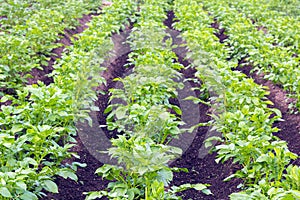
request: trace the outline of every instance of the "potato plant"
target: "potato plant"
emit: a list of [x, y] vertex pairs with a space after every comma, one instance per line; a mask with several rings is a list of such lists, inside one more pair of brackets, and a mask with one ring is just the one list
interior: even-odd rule
[[293, 0], [283, 3], [279, 1], [272, 1], [258, 0], [253, 3], [242, 1], [236, 1], [234, 5], [235, 8], [243, 12], [249, 18], [253, 20], [256, 27], [263, 26], [265, 31], [269, 34], [273, 36], [276, 43], [278, 45], [290, 48], [294, 53], [299, 53], [298, 45], [299, 41], [299, 16], [299, 12], [297, 15], [293, 9], [297, 10], [299, 7], [298, 2]]

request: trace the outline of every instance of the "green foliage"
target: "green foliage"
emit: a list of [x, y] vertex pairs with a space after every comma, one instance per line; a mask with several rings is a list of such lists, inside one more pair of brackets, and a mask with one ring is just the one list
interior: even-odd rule
[[89, 192], [86, 199], [94, 199], [106, 196], [110, 199], [171, 199], [181, 199], [180, 197], [176, 197], [175, 193], [188, 189], [193, 188], [197, 190], [202, 191], [207, 195], [211, 194], [206, 185], [202, 184], [184, 184], [180, 186], [172, 186], [167, 192], [165, 189], [173, 178], [173, 171], [177, 171], [178, 169], [168, 167], [168, 163], [177, 156], [181, 154], [181, 150], [177, 148], [157, 143], [148, 137], [146, 137], [142, 134], [138, 133], [128, 139], [124, 136], [120, 136], [112, 141], [114, 147], [109, 150], [109, 154], [113, 157], [117, 158], [121, 166], [105, 165], [97, 169], [96, 173], [97, 173], [102, 177], [108, 180], [113, 180], [114, 182], [109, 183], [108, 188], [109, 191]]
[[109, 105], [105, 112], [108, 113], [107, 122], [107, 126], [109, 130], [115, 130], [124, 134], [118, 135], [118, 139], [112, 139], [112, 147], [107, 151], [111, 156], [118, 159], [119, 165], [104, 165], [95, 172], [107, 180], [115, 181], [109, 184], [107, 189], [102, 191], [88, 192], [86, 200], [100, 198], [105, 196], [111, 199], [144, 199], [148, 200], [161, 199], [182, 199], [174, 194], [175, 193], [192, 188], [202, 191], [206, 194], [211, 194], [206, 185], [202, 184], [184, 184], [180, 186], [174, 186], [168, 189], [169, 185], [173, 178], [173, 171], [184, 170], [186, 169], [169, 168], [168, 163], [181, 154], [181, 149], [167, 145], [172, 138], [176, 137], [182, 132], [178, 127], [184, 123], [176, 115], [169, 113], [172, 109], [177, 115], [181, 116], [181, 111], [179, 107], [170, 103], [169, 99], [177, 96], [177, 89], [182, 88], [183, 84], [175, 81], [180, 81], [181, 75], [177, 70], [181, 70], [182, 66], [176, 62], [176, 56], [172, 51], [172, 42], [169, 35], [164, 32], [165, 28], [162, 22], [166, 17], [165, 12], [169, 7], [166, 1], [150, 0], [140, 3], [135, 25], [128, 39], [128, 41], [133, 51], [129, 56], [129, 60], [135, 67], [132, 74], [124, 78], [118, 78], [114, 81], [119, 81], [124, 87], [120, 89], [111, 89], [111, 94], [110, 103], [117, 99], [125, 104], [118, 103]]
[[[167, 0], [124, 1], [115, 0], [113, 4], [102, 9], [100, 16], [95, 16], [89, 24], [89, 28], [72, 41], [73, 46], [69, 47], [54, 67], [53, 77], [54, 83], [47, 86], [41, 83], [23, 87], [32, 69], [46, 65], [52, 50], [60, 45], [54, 42], [60, 39], [66, 28], [73, 28], [78, 25], [78, 18], [101, 5], [102, 1], [60, 1], [56, 0], [46, 1], [6, 1], [0, 0], [0, 22], [1, 26], [0, 41], [0, 94], [2, 103], [0, 117], [0, 199], [37, 199], [45, 195], [43, 191], [58, 193], [58, 187], [53, 181], [54, 175], [77, 180], [75, 172], [80, 163], [74, 163], [65, 166], [61, 164], [63, 160], [77, 155], [69, 151], [75, 141], [76, 130], [73, 122], [80, 120], [91, 120], [88, 114], [89, 110], [98, 110], [92, 103], [98, 96], [92, 89], [105, 82], [99, 75], [104, 69], [99, 67], [113, 46], [110, 36], [114, 33], [118, 33], [131, 23], [135, 23], [128, 41], [133, 51], [129, 56], [129, 63], [136, 66], [132, 74], [124, 78], [115, 79], [124, 85], [122, 89], [111, 89], [111, 101], [121, 99], [125, 104], [112, 104], [106, 110], [108, 114], [107, 129], [125, 133], [112, 140], [113, 147], [107, 152], [119, 161], [119, 166], [104, 165], [95, 172], [111, 182], [106, 190], [88, 193], [87, 199], [94, 199], [106, 196], [110, 199], [182, 199], [175, 194], [187, 189], [193, 188], [209, 195], [211, 193], [204, 184], [185, 184], [178, 186], [168, 186], [173, 178], [173, 172], [186, 169], [169, 168], [168, 163], [181, 154], [181, 150], [168, 145], [169, 141], [181, 134], [180, 125], [184, 124], [180, 119], [181, 111], [179, 107], [170, 103], [169, 99], [177, 96], [177, 90], [183, 87], [179, 70], [184, 67], [177, 63], [176, 55], [172, 51], [172, 40], [162, 22], [167, 18], [165, 12], [169, 10], [172, 2], [178, 20], [173, 27], [180, 31], [188, 49], [187, 58], [192, 60], [197, 71], [196, 76], [203, 81], [202, 90], [211, 93], [212, 118], [213, 129], [223, 133], [222, 138], [215, 137], [208, 139], [206, 144], [210, 145], [213, 140], [222, 141], [221, 145], [216, 146], [217, 162], [224, 162], [230, 160], [241, 165], [241, 169], [225, 180], [229, 180], [236, 177], [244, 180], [243, 191], [229, 195], [231, 199], [300, 199], [299, 184], [300, 170], [298, 166], [288, 165], [298, 156], [288, 150], [286, 142], [280, 140], [272, 134], [279, 130], [272, 125], [281, 118], [280, 110], [270, 108], [271, 102], [267, 100], [267, 88], [255, 84], [253, 80], [236, 71], [232, 71], [242, 59], [248, 64], [252, 64], [257, 72], [264, 72], [266, 78], [280, 85], [298, 100], [295, 105], [299, 107], [300, 93], [299, 72], [299, 15], [297, 1], [293, 0], [285, 1], [284, 5], [278, 0], [233, 1]], [[215, 35], [216, 31], [210, 24], [216, 23], [229, 37], [222, 44]], [[9, 89], [13, 89], [15, 95], [5, 95]]]
[[61, 46], [61, 44], [56, 42], [63, 36], [66, 28], [72, 29], [79, 25], [78, 18], [80, 18], [84, 15], [99, 7], [103, 3], [99, 1], [90, 0], [86, 1], [77, 1], [73, 0], [61, 1], [54, 0], [48, 1], [33, 1], [29, 0], [19, 1], [5, 1], [1, 0], [0, 17], [1, 30], [0, 45], [0, 89], [21, 89], [27, 81], [30, 76], [29, 72], [34, 68], [42, 69], [42, 66], [48, 65], [48, 61], [53, 53], [50, 52], [54, 49]]
[[[249, 2], [250, 1], [204, 1], [205, 9], [214, 16], [221, 28], [225, 29], [225, 34], [230, 37], [224, 41], [230, 54], [230, 59], [240, 60], [244, 59], [245, 64], [250, 64], [254, 66], [253, 71], [264, 72], [264, 78], [271, 80], [276, 84], [280, 84], [289, 94], [288, 96], [297, 100], [295, 104], [291, 106], [291, 112], [297, 112], [294, 108], [299, 106], [299, 80], [300, 75], [298, 67], [299, 65], [299, 59], [297, 55], [299, 54], [299, 36], [298, 32], [300, 27], [299, 16], [289, 16], [293, 9], [298, 7], [296, 1], [291, 1], [289, 5], [280, 1], [274, 1], [257, 0]], [[287, 10], [282, 9], [283, 6], [292, 7]]]
[[[182, 36], [189, 50], [188, 57], [192, 59], [194, 65], [197, 70], [197, 75], [203, 82], [203, 86], [209, 91], [213, 111], [211, 115], [213, 119], [209, 124], [213, 124], [213, 129], [222, 133], [222, 138], [214, 137], [207, 140], [207, 145], [211, 145], [212, 140], [222, 141], [223, 143], [214, 147], [218, 155], [216, 161], [221, 162], [230, 160], [241, 165], [243, 168], [224, 180], [228, 181], [233, 178], [241, 178], [245, 181], [242, 186], [245, 191], [231, 195], [231, 199], [296, 199], [299, 192], [296, 184], [298, 167], [288, 166], [291, 160], [297, 159], [297, 155], [288, 150], [286, 142], [280, 140], [272, 134], [279, 130], [273, 126], [275, 121], [281, 120], [280, 110], [269, 108], [272, 103], [265, 98], [269, 93], [266, 87], [259, 86], [251, 79], [237, 71], [231, 69], [237, 66], [239, 60], [246, 57], [255, 64], [268, 66], [276, 63], [272, 61], [266, 62], [276, 52], [283, 49], [270, 45], [271, 39], [266, 37], [264, 33], [256, 30], [251, 21], [234, 7], [245, 1], [196, 1], [176, 0], [174, 6], [175, 14], [180, 21], [175, 23], [174, 27], [183, 32]], [[220, 27], [225, 29], [225, 33], [230, 37], [224, 41], [227, 46], [218, 41], [211, 26], [216, 20]], [[290, 59], [291, 53], [283, 51], [280, 58]], [[286, 76], [285, 70], [289, 68], [284, 68], [280, 71]], [[281, 64], [288, 64], [280, 60]], [[295, 177], [291, 179], [291, 173]], [[242, 10], [247, 8], [238, 7]], [[287, 78], [281, 81], [288, 81]], [[243, 4], [253, 4], [247, 2]], [[290, 67], [290, 72], [294, 73]]]
[[[0, 120], [0, 178], [1, 182], [0, 193], [1, 199], [37, 199], [46, 195], [43, 191], [58, 193], [58, 187], [53, 181], [54, 176], [59, 176], [77, 181], [76, 171], [78, 167], [85, 167], [82, 163], [61, 164], [64, 159], [78, 156], [70, 151], [77, 141], [73, 138], [76, 134], [75, 122], [79, 120], [88, 120], [91, 124], [91, 120], [88, 114], [89, 110], [95, 110], [94, 101], [98, 97], [93, 88], [105, 82], [99, 73], [104, 70], [100, 65], [112, 47], [111, 35], [124, 27], [124, 16], [117, 15], [124, 9], [121, 4], [114, 4], [115, 6], [103, 9], [103, 14], [92, 19], [88, 30], [77, 36], [77, 40], [73, 40], [73, 46], [68, 48], [63, 54], [62, 58], [56, 62], [52, 75], [54, 82], [47, 86], [40, 82], [22, 88], [16, 87], [15, 95], [6, 95], [1, 98], [1, 103], [7, 103], [1, 105]], [[79, 1], [55, 2], [36, 1], [30, 6], [34, 7], [38, 5], [48, 7], [55, 6], [55, 11], [46, 14], [43, 8], [34, 10], [32, 16], [40, 18], [35, 21], [26, 20], [26, 29], [24, 23], [12, 25], [10, 30], [16, 30], [10, 34], [5, 34], [6, 38], [12, 38], [6, 43], [11, 45], [0, 50], [8, 56], [0, 56], [2, 61], [13, 65], [3, 68], [9, 72], [4, 78], [13, 86], [15, 81], [9, 80], [10, 72], [18, 77], [18, 71], [13, 70], [17, 64], [26, 66], [33, 59], [30, 65], [35, 63], [34, 57], [38, 50], [33, 48], [42, 48], [46, 51], [53, 42], [56, 29], [50, 29], [51, 23], [45, 19], [56, 21], [53, 25], [57, 25], [61, 29], [67, 25], [57, 20], [61, 12], [70, 13], [70, 20], [74, 22], [74, 16], [66, 9], [57, 9], [58, 4], [68, 6], [73, 2], [74, 14], [78, 16], [99, 4], [99, 1], [92, 3], [85, 0], [86, 6], [81, 7]], [[129, 15], [133, 9], [133, 4], [129, 2], [127, 8], [124, 12]], [[5, 6], [27, 6], [27, 4], [14, 5], [12, 1], [5, 1]], [[27, 36], [16, 40], [17, 31]], [[114, 25], [107, 25], [106, 19], [114, 20]], [[41, 41], [42, 33], [48, 36]], [[17, 60], [18, 56], [24, 57], [24, 60]], [[52, 32], [52, 39], [46, 34]], [[31, 56], [26, 56], [28, 52], [32, 52]], [[12, 51], [12, 58], [7, 51]], [[36, 41], [40, 46], [35, 45], [33, 41]], [[16, 52], [23, 52], [22, 56]], [[4, 26], [9, 30], [9, 26]], [[34, 31], [29, 34], [29, 30]]]

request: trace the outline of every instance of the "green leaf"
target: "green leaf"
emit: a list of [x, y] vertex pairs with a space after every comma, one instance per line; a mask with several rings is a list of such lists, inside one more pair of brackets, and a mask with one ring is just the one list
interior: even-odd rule
[[163, 112], [159, 114], [159, 118], [165, 121], [170, 117], [170, 114], [167, 112]]
[[193, 188], [196, 190], [200, 191], [207, 188], [207, 186], [203, 184], [194, 184], [196, 185], [192, 185], [192, 189]]
[[210, 191], [212, 190], [207, 189], [203, 189], [202, 191], [201, 189], [201, 192], [207, 195], [212, 195], [214, 194]]
[[105, 174], [111, 170], [114, 169], [114, 166], [106, 164], [104, 164], [104, 165], [98, 168], [95, 172], [95, 174], [101, 173], [99, 174]]
[[223, 139], [217, 136], [213, 136], [208, 138], [204, 141], [205, 147], [206, 148], [211, 147], [212, 146], [212, 142], [214, 141], [218, 141], [223, 142]]
[[288, 79], [286, 76], [280, 76], [279, 79], [281, 83], [286, 83]]
[[33, 193], [29, 191], [25, 191], [20, 197], [20, 199], [25, 200], [38, 200], [38, 197]]
[[23, 182], [22, 181], [18, 181], [17, 183], [16, 181], [16, 185], [20, 188], [24, 190], [28, 189], [27, 188], [27, 185]]
[[294, 198], [299, 199], [300, 199], [300, 191], [295, 190], [291, 190], [290, 192], [293, 196]]
[[90, 109], [93, 111], [100, 111], [99, 107], [95, 106], [91, 106]]
[[116, 116], [119, 120], [120, 119], [126, 118], [126, 114], [127, 108], [125, 107], [118, 107], [116, 111]]
[[111, 105], [107, 106], [108, 107], [104, 110], [104, 114], [106, 114], [112, 111], [113, 107], [114, 106]]
[[252, 199], [250, 195], [238, 193], [234, 193], [230, 195], [230, 199], [233, 200], [251, 200]]
[[92, 192], [88, 193], [88, 196], [84, 199], [87, 200], [93, 200], [98, 198], [102, 198], [104, 196], [102, 192], [103, 191], [95, 191], [97, 192]]
[[127, 192], [127, 186], [124, 184], [119, 184], [118, 186], [120, 187], [115, 187], [110, 193], [110, 197], [118, 197], [125, 196]]
[[129, 200], [133, 200], [135, 195], [135, 194], [134, 190], [130, 189], [127, 191], [128, 199]]
[[11, 130], [12, 134], [14, 134], [23, 130], [23, 126], [21, 125], [13, 125], [12, 129]]
[[176, 114], [181, 115], [182, 115], [182, 111], [181, 110], [178, 106], [172, 105], [172, 109], [174, 110]]
[[77, 175], [72, 171], [71, 171], [67, 169], [64, 169], [60, 170], [58, 173], [57, 171], [57, 175], [58, 175], [66, 179], [69, 178], [75, 181], [79, 180], [78, 179]]
[[258, 163], [264, 162], [268, 162], [268, 160], [272, 159], [267, 155], [264, 154], [264, 155], [259, 156], [256, 160], [256, 162], [260, 162]]
[[171, 170], [169, 169], [170, 170], [165, 169], [161, 169], [163, 170], [158, 171], [158, 179], [159, 181], [164, 183], [165, 186], [168, 186], [169, 182], [173, 179], [173, 174]]
[[50, 180], [46, 180], [42, 183], [44, 184], [44, 188], [48, 191], [54, 193], [58, 193], [58, 188], [56, 184], [56, 183]]
[[[5, 102], [9, 100], [10, 99], [6, 96], [2, 96], [4, 97], [1, 97], [0, 102], [4, 103]], [[0, 94], [0, 96], [1, 96], [1, 95]]]
[[211, 106], [211, 103], [209, 102], [207, 102], [199, 98], [197, 98], [193, 96], [188, 96], [190, 97], [187, 97], [183, 100], [189, 100], [193, 101], [194, 104], [198, 104], [201, 103], [208, 106]]
[[180, 168], [174, 167], [173, 166], [172, 171], [177, 172], [183, 172], [188, 173], [189, 172], [187, 168]]
[[0, 193], [3, 197], [12, 198], [12, 196], [9, 190], [5, 187], [1, 187], [0, 189]]
[[238, 175], [234, 174], [231, 174], [231, 175], [227, 177], [222, 181], [226, 182], [231, 180], [231, 179], [236, 177]]
[[281, 118], [282, 116], [282, 114], [280, 110], [275, 108], [270, 109], [278, 116]]

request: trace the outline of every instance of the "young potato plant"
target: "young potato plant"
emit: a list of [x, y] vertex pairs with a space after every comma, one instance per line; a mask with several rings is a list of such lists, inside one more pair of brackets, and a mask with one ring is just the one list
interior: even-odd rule
[[164, 183], [164, 185], [168, 185], [173, 177], [171, 169], [167, 165], [170, 160], [181, 154], [181, 150], [174, 147], [168, 146], [162, 144], [158, 144], [154, 141], [148, 137], [144, 137], [146, 133], [141, 133], [137, 132], [136, 135], [131, 136], [128, 140], [125, 136], [121, 136], [117, 139], [113, 139], [112, 143], [115, 148], [109, 149], [109, 154], [113, 157], [118, 158], [119, 163], [124, 164], [125, 171], [128, 171], [129, 176], [128, 178], [132, 177], [134, 181], [131, 181], [136, 188], [143, 187], [143, 189], [140, 188], [139, 190], [145, 194], [141, 194], [140, 198], [144, 196], [146, 200], [153, 195], [149, 192], [152, 186], [153, 188], [153, 182], [159, 181]]
[[[116, 79], [122, 82], [124, 89], [111, 89], [111, 100], [116, 99], [122, 99], [126, 105], [114, 104], [107, 107], [106, 112], [114, 111], [109, 114], [107, 119], [108, 123], [107, 124], [109, 129], [112, 130], [117, 128], [120, 131], [132, 131], [135, 126], [143, 125], [148, 122], [148, 118], [155, 118], [155, 116], [159, 116], [159, 118], [165, 122], [167, 127], [169, 123], [181, 124], [180, 122], [176, 122], [176, 115], [162, 114], [164, 109], [172, 109], [179, 115], [181, 115], [180, 108], [169, 103], [169, 99], [177, 97], [177, 89], [182, 87], [182, 83], [175, 82], [174, 79], [180, 79], [180, 74], [174, 68], [179, 69], [181, 66], [172, 63], [171, 59], [173, 59], [173, 53], [169, 58], [168, 63], [164, 64], [159, 64], [169, 57], [163, 57], [162, 52], [165, 56], [167, 52], [160, 51], [154, 53], [148, 52], [143, 55], [136, 58], [135, 64], [140, 64], [134, 69], [134, 73], [122, 79]], [[115, 115], [118, 120], [113, 120]], [[159, 109], [163, 109], [160, 114]], [[144, 63], [142, 60], [144, 57]], [[165, 65], [169, 63], [171, 65]], [[174, 131], [173, 135], [176, 135]]]
[[[270, 183], [265, 181], [264, 179], [259, 181], [257, 185], [255, 185], [244, 192], [236, 193], [231, 194], [230, 197], [232, 199], [239, 199], [243, 200], [250, 199], [281, 200], [286, 199], [291, 200], [295, 200], [300, 198], [299, 177], [299, 173], [300, 171], [298, 166], [289, 165], [286, 169], [286, 173], [283, 173], [280, 182], [271, 182], [271, 185]], [[284, 157], [283, 154], [282, 157]]]
[[182, 199], [176, 196], [175, 193], [192, 188], [202, 191], [205, 193], [210, 194], [210, 192], [205, 184], [185, 184], [178, 187], [174, 186], [169, 189], [166, 189], [173, 178], [173, 171], [187, 171], [184, 169], [172, 168], [168, 167], [168, 163], [177, 156], [181, 154], [181, 149], [174, 147], [161, 144], [158, 144], [150, 138], [144, 136], [148, 133], [137, 133], [127, 139], [126, 136], [120, 136], [116, 139], [112, 139], [113, 147], [108, 151], [111, 156], [118, 159], [120, 166], [104, 165], [95, 171], [105, 179], [115, 181], [108, 184], [108, 191], [89, 192], [86, 199], [89, 200], [99, 198], [106, 196], [110, 199], [131, 199], [129, 200], [138, 199], [152, 200], [157, 199]]
[[97, 10], [101, 6], [102, 2], [99, 2], [91, 0], [79, 2], [74, 0], [63, 1], [55, 0], [51, 0], [51, 2], [42, 0], [43, 1], [21, 0], [9, 1], [1, 0], [0, 2], [1, 6], [0, 11], [0, 16], [4, 17], [0, 19], [1, 28], [5, 31], [13, 31], [17, 26], [21, 26], [29, 20], [36, 20], [31, 18], [33, 18], [35, 14], [39, 14], [40, 11], [46, 9], [50, 12], [56, 10], [60, 12], [64, 17], [63, 22], [66, 24], [73, 25], [73, 26], [78, 24], [77, 18], [79, 18], [84, 14], [88, 14], [92, 10]]
[[[287, 183], [292, 166], [288, 166], [291, 160], [297, 159], [297, 155], [288, 150], [286, 142], [280, 140], [272, 134], [279, 129], [273, 126], [275, 121], [280, 120], [281, 114], [279, 110], [267, 107], [273, 102], [268, 101], [266, 97], [268, 93], [265, 87], [259, 86], [251, 79], [247, 78], [239, 72], [231, 70], [237, 63], [227, 61], [228, 57], [223, 55], [231, 55], [227, 53], [219, 53], [225, 46], [220, 43], [216, 43], [217, 39], [209, 39], [215, 37], [210, 29], [211, 21], [202, 15], [207, 15], [206, 11], [200, 11], [206, 8], [210, 13], [214, 13], [217, 19], [225, 19], [225, 16], [232, 16], [232, 21], [227, 20], [224, 24], [231, 25], [234, 21], [239, 19], [237, 13], [232, 13], [230, 8], [225, 7], [228, 12], [223, 13], [223, 2], [211, 2], [205, 1], [205, 7], [202, 6], [200, 1], [196, 1], [176, 0], [174, 6], [175, 14], [180, 21], [176, 23], [174, 27], [184, 32], [183, 36], [190, 51], [189, 57], [194, 61], [199, 76], [212, 95], [213, 108], [216, 112], [212, 114], [213, 120], [210, 124], [213, 124], [213, 129], [223, 133], [223, 137], [218, 139], [222, 144], [214, 147], [218, 154], [217, 162], [230, 160], [241, 165], [243, 168], [224, 180], [228, 180], [235, 177], [244, 179], [243, 192], [232, 194], [230, 199], [288, 199], [297, 199], [299, 191], [296, 188], [286, 187], [293, 184], [297, 178], [290, 180], [290, 184]], [[213, 138], [207, 141], [208, 146], [216, 138]], [[297, 173], [298, 167], [294, 168], [292, 173]], [[194, 8], [196, 4], [198, 5], [198, 14]], [[210, 61], [204, 56], [210, 55]], [[202, 45], [198, 45], [195, 41], [199, 41]], [[243, 48], [247, 49], [247, 47], [239, 44]], [[190, 13], [188, 16], [184, 13]], [[286, 169], [290, 170], [288, 173]]]
[[[37, 57], [33, 55], [37, 52], [34, 52], [31, 48], [31, 41], [22, 36], [18, 37], [13, 36], [8, 34], [4, 34], [2, 33], [0, 41], [1, 45], [0, 50], [1, 59], [0, 60], [0, 79], [1, 81], [0, 86], [2, 91], [7, 90], [12, 88], [17, 89], [22, 87], [23, 83], [25, 83], [30, 75], [26, 73], [35, 68], [40, 68], [38, 63], [36, 61]], [[4, 94], [0, 95], [3, 96]]]
[[[62, 168], [61, 162], [65, 159], [71, 157], [72, 153], [67, 151], [74, 145], [69, 143], [74, 141], [73, 137], [76, 133], [73, 123], [73, 115], [69, 105], [69, 111], [67, 104], [69, 97], [61, 94], [61, 89], [52, 87], [51, 89], [44, 86], [30, 86], [18, 92], [19, 99], [5, 97], [12, 100], [12, 104], [8, 106], [2, 106], [0, 115], [1, 133], [1, 168], [0, 172], [5, 174], [1, 179], [5, 186], [2, 188], [5, 193], [0, 193], [2, 197], [7, 197], [19, 199], [36, 199], [44, 195], [42, 189], [55, 193], [58, 192], [56, 184], [52, 180], [52, 176], [60, 174], [66, 178], [69, 177], [74, 180], [78, 180], [73, 169], [66, 167]], [[60, 140], [65, 140], [64, 145], [59, 145]]]
[[[168, 112], [168, 111], [163, 105], [143, 106], [138, 104], [134, 104], [131, 106], [125, 106], [127, 107], [119, 106], [115, 112], [109, 113], [107, 125], [109, 130], [115, 130], [115, 129], [119, 132], [123, 132], [124, 134], [131, 135], [137, 130], [143, 130], [143, 132], [148, 134], [146, 136], [151, 138], [158, 143], [167, 143], [173, 138], [177, 138], [177, 136], [183, 132], [177, 127], [184, 124], [180, 120], [179, 122], [175, 115]], [[117, 118], [113, 121], [113, 117]]]

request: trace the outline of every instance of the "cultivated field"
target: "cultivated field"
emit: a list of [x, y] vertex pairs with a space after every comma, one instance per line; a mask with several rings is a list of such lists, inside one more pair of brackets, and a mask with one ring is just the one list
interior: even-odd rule
[[300, 58], [300, 0], [218, 0], [116, 0], [109, 2], [90, 0], [81, 1], [75, 0], [0, 0], [0, 199], [29, 200], [43, 199], [48, 200], [135, 199], [156, 200], [165, 199], [250, 200], [300, 200], [300, 133]]

